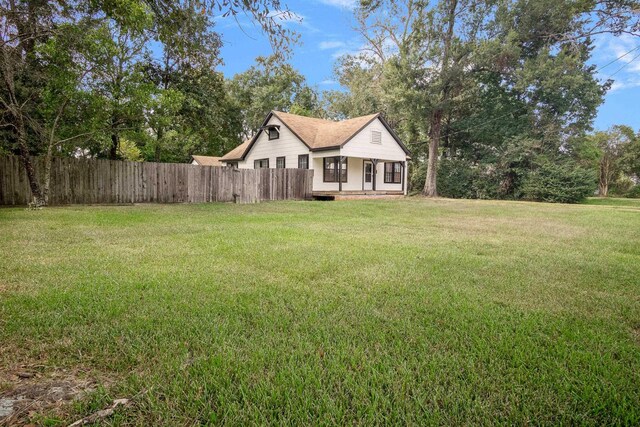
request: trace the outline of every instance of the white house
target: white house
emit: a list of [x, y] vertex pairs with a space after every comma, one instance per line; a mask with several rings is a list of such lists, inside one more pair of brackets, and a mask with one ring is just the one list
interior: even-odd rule
[[266, 118], [257, 134], [222, 157], [221, 161], [224, 165], [240, 168], [310, 168], [314, 169], [313, 188], [314, 196], [345, 194], [407, 194], [407, 186], [409, 151], [379, 113], [338, 122], [273, 111]]

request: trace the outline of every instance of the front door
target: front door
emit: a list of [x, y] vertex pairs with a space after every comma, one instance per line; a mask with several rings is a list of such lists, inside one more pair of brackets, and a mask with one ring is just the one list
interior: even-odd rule
[[363, 189], [366, 190], [372, 190], [373, 188], [373, 166], [372, 162], [368, 161], [364, 161], [364, 174]]

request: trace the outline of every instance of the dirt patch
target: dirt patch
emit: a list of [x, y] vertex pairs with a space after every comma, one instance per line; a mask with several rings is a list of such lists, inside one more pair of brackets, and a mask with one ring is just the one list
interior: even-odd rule
[[0, 426], [19, 425], [26, 424], [34, 415], [46, 411], [56, 413], [62, 413], [62, 407], [96, 389], [96, 382], [83, 378], [77, 373], [66, 371], [57, 372], [52, 374], [39, 373], [37, 368], [22, 367], [8, 372], [0, 373]]

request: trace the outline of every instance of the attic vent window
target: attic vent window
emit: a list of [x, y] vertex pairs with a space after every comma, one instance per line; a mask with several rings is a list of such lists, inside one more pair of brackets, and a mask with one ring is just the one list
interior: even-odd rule
[[376, 130], [372, 131], [371, 132], [371, 143], [376, 144], [381, 144], [381, 136], [382, 136], [380, 131], [374, 131]]
[[270, 140], [279, 139], [279, 130], [275, 127], [271, 127], [269, 128], [268, 129], [268, 139]]

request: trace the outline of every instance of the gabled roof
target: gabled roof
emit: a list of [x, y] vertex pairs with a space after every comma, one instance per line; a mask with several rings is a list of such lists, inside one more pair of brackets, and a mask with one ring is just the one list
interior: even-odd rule
[[[364, 128], [375, 119], [379, 119], [404, 151], [409, 154], [408, 150], [379, 113], [363, 116], [341, 121], [334, 121], [308, 117], [276, 111], [271, 111], [263, 123], [264, 128], [273, 115], [277, 118], [308, 147], [310, 151], [316, 151], [340, 148], [350, 140]], [[223, 161], [243, 160], [262, 131], [262, 129], [251, 139], [246, 141], [222, 157]]]
[[249, 147], [253, 139], [247, 139], [241, 144], [230, 151], [220, 158], [223, 161], [228, 161], [239, 160], [243, 158]]
[[192, 155], [191, 158], [196, 161], [198, 165], [207, 166], [222, 166], [221, 159], [221, 157], [207, 156], [196, 155]]

